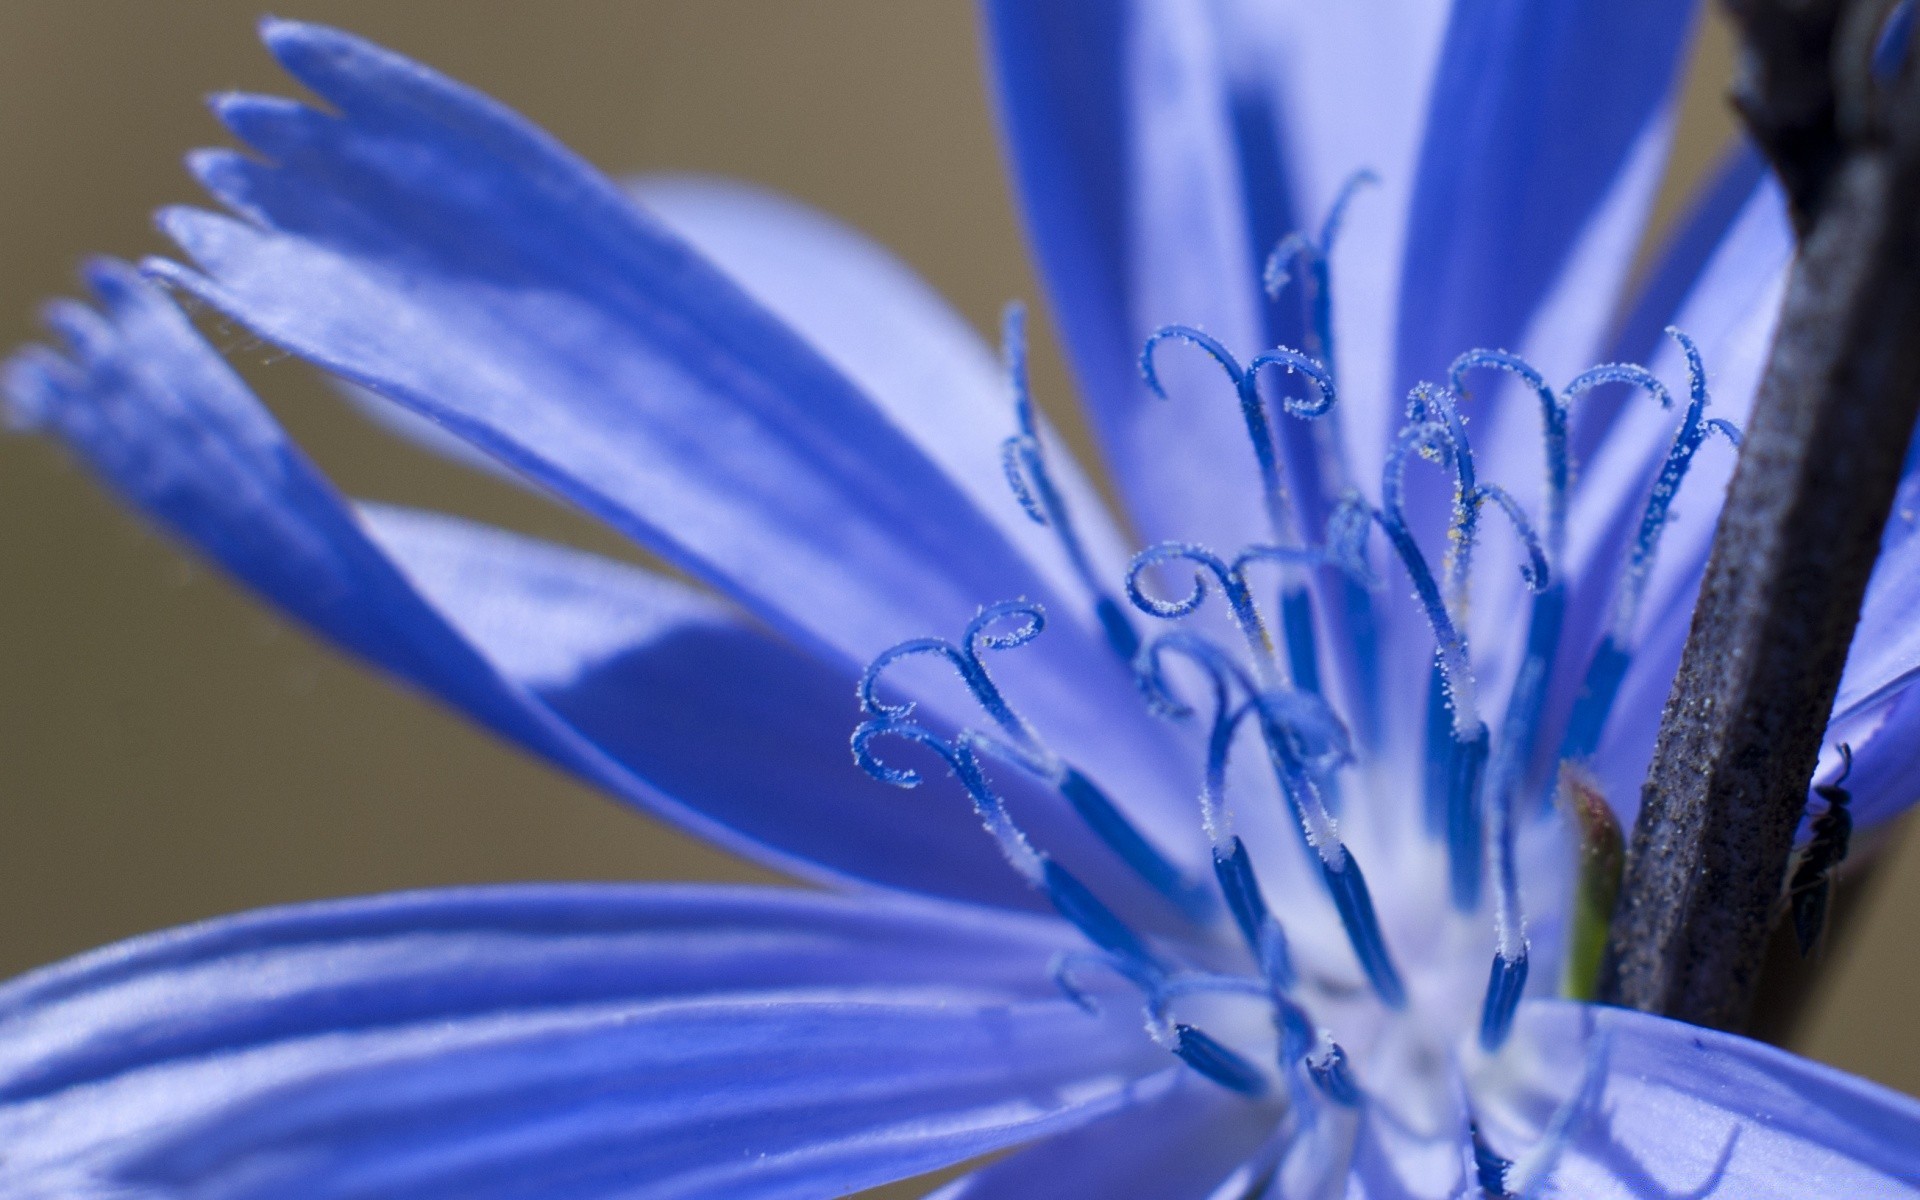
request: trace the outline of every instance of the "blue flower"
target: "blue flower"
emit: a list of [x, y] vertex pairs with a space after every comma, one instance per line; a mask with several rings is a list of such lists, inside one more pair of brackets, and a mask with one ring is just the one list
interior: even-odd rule
[[[186, 260], [90, 268], [96, 303], [48, 309], [62, 348], [23, 350], [5, 379], [13, 420], [57, 435], [126, 501], [322, 635], [613, 795], [826, 890], [534, 885], [421, 893], [245, 914], [104, 949], [0, 988], [0, 1193], [23, 1196], [833, 1196], [1015, 1147], [941, 1196], [1916, 1195], [1920, 1106], [1748, 1040], [1555, 998], [1581, 923], [1564, 797], [1604, 828], [1605, 797], [1629, 820], [1731, 457], [1768, 337], [1791, 245], [1778, 197], [1750, 157], [1729, 164], [1633, 300], [1623, 286], [1661, 163], [1684, 7], [1663, 1], [1345, 6], [1004, 1], [987, 15], [1009, 143], [1061, 329], [1144, 551], [1137, 555], [1027, 399], [1017, 318], [1002, 363], [888, 255], [820, 216], [733, 184], [656, 178], [624, 192], [490, 99], [338, 31], [269, 21], [267, 46], [326, 106], [226, 95], [214, 107], [248, 152], [200, 151], [189, 163], [224, 210], [162, 213]], [[440, 515], [347, 501], [308, 463], [158, 284], [195, 299], [614, 526], [704, 588]], [[1829, 740], [1851, 745], [1854, 817], [1871, 825], [1911, 800], [1919, 561], [1904, 508], [1875, 579]]]

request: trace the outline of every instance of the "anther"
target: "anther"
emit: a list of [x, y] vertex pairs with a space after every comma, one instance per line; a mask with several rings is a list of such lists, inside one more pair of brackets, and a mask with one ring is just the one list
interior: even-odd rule
[[1184, 1023], [1174, 1025], [1174, 1053], [1196, 1071], [1224, 1087], [1250, 1097], [1263, 1096], [1269, 1088], [1266, 1077], [1256, 1066], [1203, 1031]]
[[1508, 1178], [1513, 1166], [1512, 1162], [1495, 1152], [1482, 1134], [1477, 1121], [1469, 1120], [1469, 1136], [1477, 1183], [1484, 1196], [1491, 1200], [1514, 1200], [1513, 1193], [1508, 1190]]
[[1358, 1108], [1365, 1097], [1343, 1049], [1329, 1038], [1324, 1038], [1320, 1052], [1306, 1059], [1305, 1063], [1309, 1076], [1327, 1098], [1344, 1107]]

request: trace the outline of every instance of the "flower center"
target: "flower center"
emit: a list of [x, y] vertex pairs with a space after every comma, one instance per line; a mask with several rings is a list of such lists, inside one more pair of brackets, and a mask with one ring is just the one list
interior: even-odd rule
[[[882, 652], [859, 682], [865, 720], [852, 737], [856, 761], [877, 780], [912, 788], [921, 775], [880, 761], [873, 743], [888, 735], [927, 747], [950, 767], [1009, 863], [1090, 945], [1055, 962], [1055, 983], [1079, 1004], [1096, 1005], [1092, 974], [1118, 976], [1142, 996], [1147, 1035], [1214, 1084], [1282, 1107], [1288, 1139], [1337, 1134], [1363, 1105], [1393, 1112], [1398, 1123], [1436, 1133], [1463, 1094], [1462, 1060], [1490, 1061], [1507, 1045], [1531, 972], [1521, 859], [1566, 851], [1538, 765], [1567, 617], [1568, 422], [1576, 400], [1605, 385], [1626, 385], [1672, 408], [1669, 390], [1645, 367], [1606, 363], [1556, 390], [1524, 360], [1503, 351], [1470, 350], [1452, 362], [1445, 383], [1415, 386], [1370, 500], [1351, 477], [1338, 441], [1329, 253], [1356, 178], [1315, 240], [1294, 234], [1276, 248], [1264, 277], [1275, 302], [1296, 282], [1307, 349], [1275, 348], [1243, 364], [1219, 340], [1185, 325], [1160, 328], [1144, 344], [1139, 365], [1148, 388], [1164, 400], [1160, 358], [1183, 347], [1220, 367], [1253, 448], [1270, 540], [1224, 555], [1194, 543], [1165, 542], [1138, 553], [1120, 581], [1099, 578], [1052, 476], [1026, 379], [1023, 316], [1010, 310], [1004, 340], [1017, 428], [1002, 447], [1006, 479], [1029, 517], [1051, 529], [1090, 596], [1106, 640], [1159, 716], [1196, 726], [1198, 817], [1210, 850], [1211, 880], [1143, 832], [1088, 772], [1054, 752], [988, 673], [985, 652], [1014, 650], [1041, 635], [1047, 616], [1038, 604], [1011, 600], [984, 607], [956, 641], [924, 636]], [[1671, 329], [1689, 364], [1689, 402], [1627, 546], [1601, 636], [1560, 733], [1556, 762], [1580, 764], [1593, 754], [1633, 654], [1639, 609], [1669, 508], [1698, 448], [1716, 431], [1738, 443], [1733, 426], [1706, 418], [1705, 370], [1693, 342]], [[1089, 832], [1151, 890], [1166, 912], [1124, 916], [1022, 830], [986, 771], [991, 761], [1058, 793]], [[1509, 656], [1504, 710], [1487, 714], [1466, 624], [1475, 556], [1489, 511], [1513, 531], [1526, 598], [1526, 632]], [[1537, 520], [1503, 485], [1480, 477], [1467, 427], [1468, 382], [1489, 378], [1538, 404], [1545, 472]], [[1425, 717], [1416, 731], [1385, 728], [1390, 671], [1379, 650], [1399, 604], [1376, 571], [1375, 529], [1387, 560], [1412, 585], [1412, 622], [1425, 627]], [[879, 684], [899, 662], [928, 656], [949, 665], [986, 719], [946, 736], [914, 720], [914, 704], [882, 700]], [[1510, 1165], [1482, 1136], [1467, 1098], [1467, 1139], [1484, 1191], [1505, 1196]], [[1436, 467], [1451, 496], [1410, 510], [1408, 468], [1416, 459]], [[1395, 884], [1378, 903], [1351, 840], [1359, 840]], [[1286, 446], [1304, 428], [1311, 468], [1290, 474]], [[1233, 821], [1256, 812], [1266, 837], [1250, 846]], [[1192, 572], [1185, 592], [1160, 590], [1176, 569]], [[1258, 599], [1271, 575], [1277, 624]], [[1574, 925], [1606, 917], [1576, 908]], [[1290, 380], [1300, 393], [1270, 402]]]

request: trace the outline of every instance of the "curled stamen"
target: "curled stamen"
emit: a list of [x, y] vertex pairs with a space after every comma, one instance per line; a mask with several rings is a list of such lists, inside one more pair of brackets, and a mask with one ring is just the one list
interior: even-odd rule
[[[1260, 387], [1260, 371], [1271, 366], [1305, 376], [1319, 393], [1317, 399], [1290, 397], [1282, 402], [1283, 412], [1307, 420], [1325, 416], [1335, 404], [1336, 392], [1331, 373], [1323, 364], [1284, 346], [1260, 354], [1244, 367], [1213, 337], [1185, 326], [1165, 326], [1146, 341], [1140, 364], [1149, 388], [1164, 399], [1166, 393], [1157, 372], [1157, 347], [1166, 340], [1180, 340], [1200, 347], [1222, 367], [1235, 389], [1249, 441], [1255, 454], [1271, 535], [1276, 539], [1286, 539], [1290, 533], [1303, 540], [1309, 535], [1305, 528], [1289, 529], [1290, 519], [1277, 442]], [[1296, 685], [1315, 692], [1320, 686], [1318, 652], [1313, 636], [1312, 601], [1304, 581], [1289, 581], [1282, 593], [1282, 606], [1287, 618], [1289, 666]]]
[[[1450, 719], [1448, 740], [1429, 739], [1429, 777], [1434, 787], [1444, 780], [1445, 798], [1429, 793], [1429, 805], [1443, 812], [1450, 867], [1451, 892], [1456, 907], [1465, 912], [1477, 907], [1482, 863], [1479, 784], [1488, 749], [1488, 729], [1478, 714], [1475, 684], [1465, 638], [1443, 598], [1438, 584], [1404, 517], [1404, 474], [1406, 458], [1441, 439], [1443, 446], [1452, 436], [1445, 425], [1429, 423], [1405, 426], [1383, 472], [1383, 506], [1373, 514], [1408, 573], [1436, 640], [1436, 668], [1441, 686], [1432, 690], [1435, 700], [1444, 703]], [[1462, 472], [1463, 487], [1473, 487], [1469, 466]], [[1439, 727], [1437, 712], [1429, 725]]]
[[1456, 740], [1465, 743], [1479, 737], [1484, 730], [1478, 716], [1473, 679], [1465, 641], [1443, 599], [1436, 579], [1404, 518], [1404, 475], [1406, 459], [1430, 443], [1435, 434], [1434, 425], [1409, 425], [1404, 427], [1386, 462], [1382, 485], [1382, 507], [1371, 512], [1412, 580], [1417, 597], [1434, 633]]
[[1238, 400], [1249, 443], [1254, 451], [1271, 532], [1276, 539], [1288, 536], [1289, 511], [1274, 432], [1259, 386], [1259, 371], [1275, 365], [1290, 374], [1304, 374], [1319, 392], [1318, 400], [1290, 398], [1283, 402], [1283, 411], [1302, 420], [1323, 416], [1333, 407], [1336, 394], [1331, 373], [1320, 363], [1285, 346], [1261, 354], [1244, 367], [1224, 345], [1210, 335], [1187, 326], [1171, 325], [1158, 329], [1144, 342], [1139, 365], [1147, 386], [1158, 398], [1168, 398], [1157, 367], [1159, 347], [1170, 339], [1198, 347], [1223, 369]]
[[853, 754], [860, 768], [877, 781], [908, 789], [922, 785], [923, 775], [911, 768], [897, 768], [884, 763], [873, 753], [872, 742], [887, 735], [918, 744], [941, 757], [964, 788], [978, 816], [1012, 867], [1035, 887], [1045, 887], [1045, 857], [1033, 847], [1022, 830], [1014, 823], [997, 793], [992, 789], [966, 736], [952, 742], [895, 713], [886, 713], [859, 725], [852, 737]]
[[[1215, 579], [1229, 607], [1235, 625], [1250, 649], [1256, 677], [1263, 691], [1281, 688], [1273, 640], [1246, 582], [1245, 567], [1254, 562], [1276, 562], [1306, 566], [1320, 565], [1327, 560], [1322, 552], [1288, 547], [1255, 547], [1243, 552], [1230, 563], [1204, 548], [1190, 543], [1162, 542], [1136, 555], [1129, 567], [1125, 589], [1130, 600], [1145, 613], [1167, 620], [1181, 619], [1196, 611], [1209, 593], [1208, 577]], [[1142, 577], [1150, 568], [1180, 559], [1196, 565], [1193, 589], [1184, 597], [1173, 601], [1151, 596], [1142, 588]]]
[[[1276, 303], [1290, 278], [1299, 282], [1305, 354], [1321, 366], [1330, 386], [1337, 377], [1331, 282], [1331, 253], [1352, 201], [1362, 187], [1379, 182], [1373, 172], [1362, 169], [1347, 179], [1326, 215], [1316, 241], [1301, 231], [1288, 235], [1273, 249], [1262, 276], [1268, 296]], [[1309, 527], [1328, 524], [1352, 478], [1337, 410], [1306, 426], [1287, 424], [1282, 429], [1283, 450], [1294, 481], [1300, 526], [1300, 541], [1311, 542]], [[1370, 743], [1378, 738], [1382, 717], [1375, 613], [1365, 582], [1348, 579], [1338, 583], [1340, 636], [1333, 655], [1354, 704], [1363, 734]], [[1283, 619], [1288, 623], [1291, 648], [1293, 626], [1309, 624], [1310, 610], [1283, 599]], [[1318, 692], [1318, 679], [1302, 678], [1302, 686]]]
[[879, 679], [889, 666], [905, 658], [930, 654], [948, 661], [1003, 736], [998, 738], [972, 733], [964, 735], [969, 756], [975, 746], [1028, 772], [1056, 790], [1104, 844], [1144, 880], [1191, 919], [1203, 922], [1213, 910], [1214, 900], [1142, 834], [1097, 784], [1046, 746], [1029, 723], [1006, 700], [981, 661], [984, 650], [1011, 650], [1032, 641], [1046, 626], [1042, 607], [1023, 601], [1006, 601], [986, 607], [969, 623], [958, 646], [939, 638], [914, 638], [883, 651], [865, 671], [858, 688], [863, 710], [879, 721], [905, 722], [913, 710], [913, 703], [887, 704], [876, 695]]
[[[1682, 347], [1688, 363], [1689, 403], [1646, 502], [1638, 528], [1629, 548], [1627, 565], [1617, 583], [1608, 628], [1590, 663], [1559, 751], [1561, 760], [1584, 761], [1594, 752], [1634, 649], [1635, 626], [1661, 536], [1669, 521], [1670, 508], [1700, 446], [1716, 431], [1737, 447], [1740, 433], [1724, 420], [1703, 418], [1709, 400], [1704, 365], [1695, 342], [1675, 327], [1665, 330]], [[1645, 387], [1665, 404], [1670, 405], [1670, 396], [1651, 375], [1639, 369], [1615, 368], [1623, 373], [1616, 378]]]
[[1547, 553], [1523, 510], [1505, 489], [1493, 484], [1479, 486], [1474, 498], [1476, 507], [1492, 502], [1508, 519], [1521, 543], [1527, 557], [1521, 568], [1522, 578], [1530, 590], [1538, 594], [1546, 590], [1553, 578]]
[[1290, 375], [1303, 374], [1314, 386], [1318, 393], [1318, 399], [1290, 397], [1283, 401], [1283, 409], [1290, 415], [1304, 419], [1312, 419], [1326, 415], [1336, 403], [1337, 392], [1331, 372], [1324, 364], [1300, 352], [1281, 346], [1258, 355], [1247, 365], [1242, 386], [1250, 390], [1254, 387], [1260, 371], [1268, 367], [1281, 367]]
[[1464, 398], [1468, 395], [1464, 382], [1466, 374], [1475, 369], [1493, 369], [1510, 373], [1535, 393], [1541, 411], [1546, 469], [1547, 526], [1546, 557], [1556, 568], [1560, 563], [1565, 545], [1566, 499], [1570, 478], [1567, 431], [1568, 415], [1572, 397], [1577, 394], [1571, 386], [1565, 394], [1557, 396], [1537, 370], [1520, 358], [1505, 351], [1480, 349], [1470, 351], [1458, 357], [1449, 368], [1449, 387]]
[[[1017, 648], [1036, 638], [1046, 627], [1043, 608], [1024, 601], [1006, 601], [985, 607], [969, 622], [959, 645], [933, 637], [911, 639], [887, 649], [873, 660], [859, 682], [858, 693], [863, 710], [870, 715], [906, 719], [913, 710], [913, 703], [887, 704], [877, 697], [877, 684], [888, 668], [904, 658], [926, 655], [945, 659], [955, 668], [966, 688], [1010, 742], [1010, 758], [1049, 781], [1055, 781], [1065, 768], [1043, 744], [1031, 727], [1007, 701], [982, 663], [981, 651]], [[995, 633], [994, 627], [1010, 620], [1016, 622], [1008, 629]]]
[[1068, 508], [1050, 474], [1028, 380], [1025, 308], [1017, 303], [1007, 306], [1003, 324], [1003, 357], [1020, 431], [1002, 444], [1003, 471], [1018, 502], [1034, 522], [1053, 529], [1074, 571], [1094, 599], [1095, 609], [1110, 646], [1123, 660], [1130, 660], [1138, 648], [1138, 636], [1124, 610], [1099, 583]]

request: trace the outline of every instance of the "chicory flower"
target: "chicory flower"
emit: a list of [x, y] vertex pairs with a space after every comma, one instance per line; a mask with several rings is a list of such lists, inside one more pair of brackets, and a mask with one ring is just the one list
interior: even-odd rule
[[[1791, 246], [1778, 197], [1749, 158], [1729, 166], [1631, 302], [1623, 287], [1662, 160], [1683, 8], [1665, 3], [1501, 5], [1030, 4], [1009, 0], [987, 14], [1007, 131], [1035, 241], [1079, 379], [1145, 550], [1136, 553], [1026, 396], [1020, 319], [1009, 319], [1003, 363], [883, 250], [789, 202], [713, 180], [644, 180], [625, 192], [495, 102], [345, 33], [272, 20], [267, 46], [325, 105], [226, 95], [214, 111], [247, 148], [188, 160], [224, 212], [163, 212], [188, 261], [91, 267], [96, 303], [48, 309], [63, 348], [22, 351], [5, 377], [13, 421], [55, 434], [132, 505], [322, 635], [618, 797], [827, 890], [614, 886], [463, 888], [245, 914], [108, 948], [0, 988], [0, 1192], [15, 1195], [830, 1197], [1019, 1146], [941, 1196], [1894, 1196], [1920, 1192], [1920, 1106], [1745, 1039], [1553, 998], [1581, 975], [1574, 861], [1609, 820], [1629, 820], [1731, 455], [1762, 359]], [[627, 533], [704, 588], [444, 516], [341, 498], [194, 329], [162, 285], [212, 308]], [[1912, 798], [1915, 553], [1909, 517], [1893, 523], [1833, 722], [1858, 822], [1882, 821]]]

